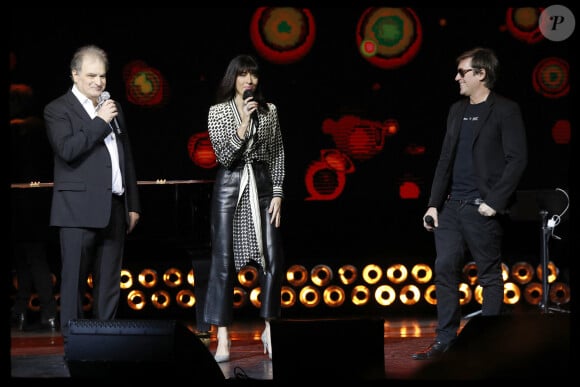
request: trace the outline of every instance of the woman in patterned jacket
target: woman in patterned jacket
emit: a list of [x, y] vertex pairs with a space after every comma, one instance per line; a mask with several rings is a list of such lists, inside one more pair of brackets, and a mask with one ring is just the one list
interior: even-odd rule
[[211, 235], [212, 259], [204, 315], [206, 323], [217, 326], [218, 344], [214, 359], [218, 362], [229, 362], [230, 342], [228, 330], [233, 318], [233, 291], [235, 275], [246, 265], [251, 264], [259, 266], [261, 290], [260, 317], [265, 319], [265, 328], [261, 337], [266, 352], [271, 359], [272, 351], [269, 320], [280, 316], [284, 257], [280, 230], [285, 166], [283, 142], [276, 105], [264, 101], [259, 85], [259, 65], [252, 56], [240, 55], [231, 60], [217, 90], [217, 103], [210, 107], [208, 117], [209, 137], [219, 165], [216, 175], [211, 202]]

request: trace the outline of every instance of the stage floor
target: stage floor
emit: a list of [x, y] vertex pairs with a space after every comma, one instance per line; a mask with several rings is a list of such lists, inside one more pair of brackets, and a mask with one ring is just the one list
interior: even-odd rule
[[[456, 351], [450, 350], [447, 360], [420, 361], [412, 359], [411, 355], [429, 345], [435, 337], [435, 317], [419, 318], [392, 317], [384, 319], [384, 379], [394, 381], [404, 381], [428, 379], [482, 379], [508, 376], [512, 379], [551, 378], [567, 377], [570, 337], [570, 315], [546, 315], [538, 312], [519, 316], [501, 316], [493, 318], [478, 316], [463, 320]], [[61, 334], [35, 331], [21, 331], [11, 329], [10, 378], [15, 381], [33, 378], [39, 383], [44, 379], [58, 379], [73, 380], [64, 357], [65, 351]], [[276, 363], [276, 342], [272, 342], [274, 349], [273, 361], [264, 353], [260, 337], [264, 324], [259, 320], [236, 321], [231, 328], [231, 357], [229, 362], [217, 363], [226, 383], [238, 380], [265, 381], [276, 382], [274, 368], [276, 364], [288, 368], [289, 354], [279, 355], [279, 359], [286, 359], [284, 364]], [[336, 336], [335, 341], [349, 343], [342, 354], [335, 344], [330, 350], [315, 340], [309, 346], [298, 342], [291, 354], [298, 373], [305, 368], [301, 362], [306, 358], [318, 357], [322, 364], [329, 359], [340, 359], [340, 366], [329, 372], [328, 368], [324, 368], [325, 375], [318, 375], [318, 378], [332, 380], [349, 379], [352, 370], [344, 364], [369, 355], [364, 349], [373, 347], [363, 342], [357, 343], [357, 338], [368, 339], [368, 335], [363, 332], [345, 330]], [[173, 378], [175, 376], [155, 374], [155, 369], [146, 369], [137, 377], [146, 377], [156, 381], [161, 377]], [[204, 357], [212, 360], [216, 345], [215, 331], [212, 331], [209, 347], [201, 346], [211, 352]], [[191, 381], [195, 382], [200, 370], [192, 365]], [[183, 322], [193, 333], [195, 324]], [[478, 357], [481, 361], [481, 366], [469, 359]], [[304, 380], [311, 379], [311, 375], [303, 375]], [[518, 358], [514, 367], [512, 355]], [[502, 364], [505, 356], [508, 367]], [[545, 337], [540, 342], [537, 337]], [[296, 374], [297, 379], [303, 376]]]

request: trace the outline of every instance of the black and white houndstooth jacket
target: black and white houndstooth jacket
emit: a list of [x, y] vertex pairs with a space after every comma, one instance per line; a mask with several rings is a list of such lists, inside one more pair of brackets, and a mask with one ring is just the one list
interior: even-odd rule
[[[237, 134], [237, 129], [241, 123], [241, 118], [232, 98], [229, 102], [216, 104], [210, 107], [208, 117], [208, 127], [209, 137], [218, 163], [227, 168], [261, 162], [268, 165], [273, 185], [273, 196], [283, 197], [283, 186], [285, 174], [285, 159], [283, 141], [276, 106], [268, 102], [269, 111], [265, 113], [258, 113], [259, 122], [257, 132], [254, 125], [246, 138], [240, 139]], [[256, 184], [251, 176], [250, 168], [246, 168], [250, 175], [249, 183], [241, 187], [240, 197], [235, 211], [233, 236], [234, 242], [234, 259], [237, 272], [252, 259], [265, 267], [262, 246], [256, 241], [261, 241], [260, 221], [256, 217], [256, 198], [252, 196], [252, 184]]]
[[242, 122], [233, 100], [211, 106], [208, 115], [208, 130], [211, 143], [218, 162], [227, 168], [237, 164], [258, 161], [268, 163], [272, 178], [274, 191], [274, 196], [283, 197], [283, 185], [285, 174], [283, 141], [276, 107], [273, 103], [268, 103], [270, 110], [267, 114], [258, 113], [259, 121], [257, 135], [250, 149], [245, 148], [248, 139], [240, 139], [237, 134], [237, 129]]

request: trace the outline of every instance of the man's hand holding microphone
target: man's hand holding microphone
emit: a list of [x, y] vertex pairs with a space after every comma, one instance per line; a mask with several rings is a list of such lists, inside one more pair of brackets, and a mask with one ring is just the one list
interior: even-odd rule
[[438, 216], [437, 209], [434, 207], [430, 207], [427, 211], [423, 217], [423, 225], [427, 231], [434, 231], [434, 230], [438, 225]]
[[96, 108], [97, 116], [99, 117], [112, 126], [111, 122], [113, 121], [116, 126], [117, 131], [119, 127], [116, 121], [116, 117], [118, 114], [118, 110], [116, 104], [114, 100], [110, 99], [110, 95], [108, 91], [103, 91], [98, 99], [98, 103]]

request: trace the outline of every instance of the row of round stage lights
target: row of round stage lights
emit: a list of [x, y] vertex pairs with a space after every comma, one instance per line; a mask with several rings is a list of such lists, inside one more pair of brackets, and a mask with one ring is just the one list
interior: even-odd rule
[[[333, 271], [328, 265], [321, 264], [314, 266], [309, 272], [304, 265], [292, 265], [286, 272], [286, 283], [282, 287], [281, 302], [283, 308], [290, 308], [299, 303], [308, 308], [313, 308], [323, 303], [330, 307], [339, 307], [348, 301], [346, 288], [350, 287], [349, 294], [351, 305], [360, 306], [368, 304], [373, 296], [377, 304], [383, 306], [393, 305], [398, 299], [402, 305], [416, 305], [422, 298], [429, 304], [436, 305], [435, 287], [433, 283], [429, 284], [433, 276], [432, 268], [425, 264], [416, 264], [409, 270], [402, 264], [391, 265], [384, 272], [388, 283], [378, 284], [383, 278], [383, 269], [377, 264], [366, 265], [360, 272], [354, 265], [343, 265], [337, 269], [337, 282]], [[510, 270], [506, 264], [502, 264], [502, 273], [504, 281], [504, 304], [517, 304], [523, 296], [529, 305], [538, 305], [542, 299], [542, 268], [540, 264], [535, 270], [528, 262], [517, 262]], [[146, 307], [148, 300], [156, 309], [166, 309], [172, 302], [171, 292], [166, 289], [156, 289], [160, 278], [154, 269], [144, 269], [138, 275], [137, 280], [143, 289], [134, 287], [132, 274], [126, 270], [122, 271], [122, 288], [127, 290], [127, 303], [132, 310], [141, 310]], [[190, 308], [195, 305], [196, 299], [193, 289], [195, 285], [195, 274], [193, 268], [184, 276], [181, 270], [169, 267], [161, 276], [162, 283], [167, 287], [176, 291], [174, 298], [177, 305], [183, 308]], [[243, 308], [249, 303], [258, 309], [261, 305], [258, 268], [248, 265], [239, 272], [237, 278], [238, 286], [234, 286], [234, 308]], [[464, 266], [463, 271], [465, 282], [460, 283], [461, 305], [468, 305], [473, 299], [482, 304], [482, 288], [477, 283], [477, 267], [473, 261]], [[550, 262], [548, 266], [550, 289], [550, 301], [560, 306], [570, 302], [570, 287], [562, 282], [555, 282], [560, 272], [554, 263]], [[406, 283], [410, 276], [414, 283]], [[149, 297], [145, 290], [153, 290]], [[425, 289], [421, 291], [420, 285], [426, 285]], [[536, 274], [539, 282], [533, 281]], [[395, 288], [400, 288], [398, 295]]]
[[[323, 303], [330, 307], [341, 307], [347, 300], [347, 292], [345, 288], [351, 287], [349, 294], [351, 305], [362, 306], [369, 303], [372, 295], [379, 306], [392, 306], [398, 299], [395, 287], [400, 288], [398, 296], [400, 303], [408, 306], [417, 304], [423, 298], [429, 304], [436, 305], [435, 287], [433, 283], [429, 284], [433, 276], [432, 268], [425, 264], [415, 264], [409, 271], [405, 265], [395, 264], [388, 267], [384, 273], [388, 283], [378, 284], [383, 278], [383, 270], [380, 265], [372, 264], [364, 266], [360, 273], [355, 266], [347, 264], [338, 268], [337, 273], [338, 284], [334, 283], [335, 277], [332, 269], [327, 265], [321, 264], [314, 266], [309, 272], [304, 265], [292, 265], [286, 272], [286, 281], [281, 290], [282, 307], [287, 308], [295, 306], [297, 302], [308, 308], [313, 308]], [[154, 308], [161, 310], [168, 308], [174, 299], [177, 306], [185, 309], [194, 307], [196, 298], [193, 290], [195, 286], [195, 273], [192, 268], [185, 275], [182, 270], [173, 267], [164, 271], [160, 277], [156, 270], [147, 268], [141, 270], [135, 279], [130, 270], [122, 269], [120, 287], [126, 294], [127, 306], [136, 311], [144, 309], [149, 302]], [[504, 304], [518, 304], [522, 295], [529, 305], [538, 305], [542, 300], [542, 266], [538, 265], [535, 271], [532, 265], [526, 262], [519, 262], [514, 264], [510, 270], [506, 264], [502, 264], [502, 273], [504, 281]], [[258, 268], [248, 265], [239, 272], [237, 278], [238, 286], [234, 286], [234, 308], [243, 308], [249, 303], [257, 308], [261, 306]], [[477, 283], [477, 268], [474, 262], [468, 262], [463, 269], [465, 281], [459, 285], [461, 296], [460, 301], [462, 305], [468, 305], [473, 299], [482, 304], [482, 288]], [[571, 294], [569, 286], [562, 282], [556, 282], [560, 271], [553, 262], [549, 262], [548, 267], [549, 298], [553, 304], [564, 305], [570, 302]], [[39, 311], [38, 294], [33, 294], [29, 301], [29, 309]], [[92, 308], [92, 295], [87, 291], [82, 307], [86, 311]], [[90, 288], [94, 285], [90, 275], [87, 281]], [[13, 277], [13, 287], [18, 288], [17, 278]], [[405, 283], [409, 278], [409, 273], [415, 283]], [[168, 289], [157, 289], [161, 283]], [[426, 285], [425, 289], [421, 293], [420, 285]], [[53, 273], [52, 280], [56, 284], [56, 278]], [[55, 298], [59, 301], [60, 295], [56, 293]], [[539, 281], [534, 281], [535, 274]], [[374, 292], [370, 289], [376, 285]]]

